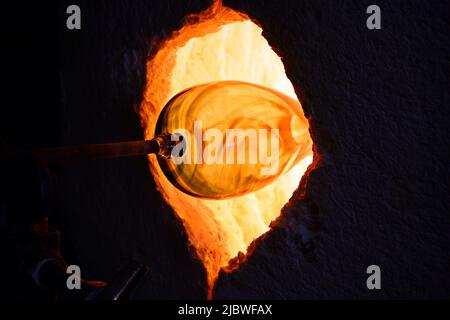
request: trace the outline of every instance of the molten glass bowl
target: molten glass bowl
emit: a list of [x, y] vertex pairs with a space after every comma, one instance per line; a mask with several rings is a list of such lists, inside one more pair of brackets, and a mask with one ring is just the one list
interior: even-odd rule
[[168, 102], [160, 114], [156, 127], [155, 136], [172, 133], [172, 141], [179, 142], [172, 151], [172, 156], [167, 158], [159, 157], [158, 162], [165, 175], [178, 188], [187, 194], [202, 198], [219, 199], [240, 196], [262, 188], [290, 169], [307, 155], [311, 148], [308, 130], [308, 123], [302, 112], [298, 101], [272, 89], [249, 83], [237, 81], [220, 81], [195, 86], [179, 93]]

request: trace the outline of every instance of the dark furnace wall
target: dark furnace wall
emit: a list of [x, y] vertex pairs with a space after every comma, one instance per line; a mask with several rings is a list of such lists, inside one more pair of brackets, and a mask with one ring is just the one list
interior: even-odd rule
[[[312, 133], [320, 160], [318, 168], [312, 172], [272, 231], [254, 244], [252, 254], [241, 268], [230, 274], [222, 274], [215, 291], [215, 298], [441, 298], [450, 296], [448, 194], [449, 190], [447, 146], [448, 106], [448, 37], [449, 1], [274, 1], [225, 1], [226, 5], [243, 11], [260, 23], [269, 42], [281, 56], [306, 112], [312, 119]], [[135, 294], [135, 298], [203, 298], [207, 295], [204, 271], [187, 246], [184, 231], [157, 191], [148, 169], [146, 159], [142, 157], [78, 163], [57, 167], [59, 224], [64, 236], [64, 249], [71, 262], [80, 265], [87, 278], [104, 278], [112, 275], [130, 255], [149, 265], [151, 271]], [[65, 8], [73, 2], [62, 1], [58, 3], [59, 77], [61, 100], [55, 113], [60, 119], [46, 119], [48, 126], [57, 121], [58, 141], [46, 142], [61, 145], [132, 140], [142, 138], [137, 110], [145, 81], [145, 64], [153, 39], [160, 38], [179, 27], [185, 14], [201, 11], [209, 5], [208, 1], [109, 1], [76, 1], [82, 10], [82, 31], [68, 31], [65, 27]], [[370, 31], [366, 28], [366, 8], [371, 4], [380, 5], [382, 12], [382, 30]], [[366, 267], [373, 264], [380, 265], [382, 273], [382, 290], [369, 291], [366, 287]]]
[[[270, 42], [282, 56], [289, 77], [293, 82], [305, 110], [312, 117], [313, 137], [321, 156], [320, 167], [308, 177], [306, 196], [310, 207], [308, 216], [300, 202], [287, 211], [278, 228], [259, 243], [247, 266], [229, 276], [224, 276], [218, 288], [216, 297], [289, 298], [439, 298], [450, 297], [449, 263], [450, 225], [448, 199], [448, 116], [449, 96], [448, 85], [449, 59], [449, 1], [328, 1], [285, 1], [229, 1], [231, 6], [244, 11], [261, 23]], [[369, 291], [366, 287], [366, 267], [372, 264], [379, 265], [382, 272], [382, 291]], [[366, 7], [376, 3], [382, 11], [382, 30], [370, 31], [366, 28]]]

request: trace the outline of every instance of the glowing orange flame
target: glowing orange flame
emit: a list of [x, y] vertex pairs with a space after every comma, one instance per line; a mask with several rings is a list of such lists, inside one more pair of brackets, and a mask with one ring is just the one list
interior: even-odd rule
[[[236, 80], [254, 83], [277, 90], [293, 98], [297, 99], [291, 83], [287, 77], [281, 60], [271, 48], [262, 34], [262, 29], [244, 14], [223, 6], [218, 0], [207, 10], [197, 15], [190, 16], [186, 25], [174, 33], [162, 43], [158, 51], [147, 64], [147, 84], [141, 109], [142, 120], [146, 139], [153, 138], [157, 119], [161, 110], [169, 99], [182, 90], [206, 82], [226, 80]], [[149, 157], [150, 166], [159, 190], [182, 222], [188, 235], [190, 243], [195, 249], [207, 272], [210, 291], [221, 268], [226, 267], [229, 261], [241, 252], [245, 253], [249, 244], [255, 239], [268, 231], [270, 222], [279, 216], [281, 208], [285, 205], [297, 187], [301, 178], [312, 159], [311, 149], [298, 165], [269, 185], [255, 192], [240, 197], [223, 200], [205, 200], [186, 195], [174, 187], [163, 174], [154, 156]], [[312, 142], [307, 134], [303, 143], [311, 148]]]

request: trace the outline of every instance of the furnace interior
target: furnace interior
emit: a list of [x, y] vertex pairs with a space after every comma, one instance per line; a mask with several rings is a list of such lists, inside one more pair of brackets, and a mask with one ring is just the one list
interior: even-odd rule
[[[169, 99], [182, 90], [206, 82], [226, 80], [236, 80], [254, 83], [274, 89], [297, 99], [293, 86], [286, 75], [281, 58], [276, 54], [262, 34], [262, 28], [244, 14], [216, 4], [206, 11], [190, 17], [185, 25], [160, 44], [159, 49], [147, 65], [147, 84], [141, 109], [141, 113], [146, 139], [153, 138], [157, 119], [161, 110]], [[226, 267], [231, 259], [246, 251], [251, 242], [269, 230], [270, 222], [279, 216], [281, 209], [288, 201], [298, 186], [301, 178], [312, 160], [312, 142], [308, 133], [306, 140], [309, 149], [304, 158], [295, 167], [271, 184], [258, 191], [240, 197], [224, 200], [206, 200], [193, 197], [183, 193], [174, 187], [163, 174], [154, 156], [149, 157], [150, 167], [159, 189], [184, 225], [190, 242], [207, 271], [209, 287], [212, 287], [220, 269]]]

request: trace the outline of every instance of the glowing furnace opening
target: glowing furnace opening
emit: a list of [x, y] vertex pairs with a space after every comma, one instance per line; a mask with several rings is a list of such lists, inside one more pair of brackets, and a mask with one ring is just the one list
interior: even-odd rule
[[[162, 43], [158, 51], [147, 64], [147, 84], [141, 109], [142, 120], [146, 139], [153, 138], [157, 119], [160, 112], [169, 99], [184, 89], [197, 85], [214, 81], [233, 80], [249, 82], [277, 90], [297, 100], [292, 84], [287, 77], [281, 60], [262, 35], [262, 29], [243, 14], [216, 3], [211, 8], [197, 15], [190, 17], [190, 22]], [[245, 253], [249, 244], [255, 239], [268, 231], [270, 222], [279, 216], [281, 209], [288, 201], [298, 186], [301, 178], [312, 160], [312, 142], [309, 134], [304, 137], [303, 143], [308, 146], [308, 151], [300, 162], [288, 172], [264, 188], [244, 196], [223, 200], [206, 200], [193, 197], [182, 192], [172, 185], [163, 174], [155, 158], [149, 157], [150, 166], [159, 190], [183, 223], [190, 241], [207, 272], [210, 290], [221, 268], [226, 267], [229, 261], [241, 252]]]

